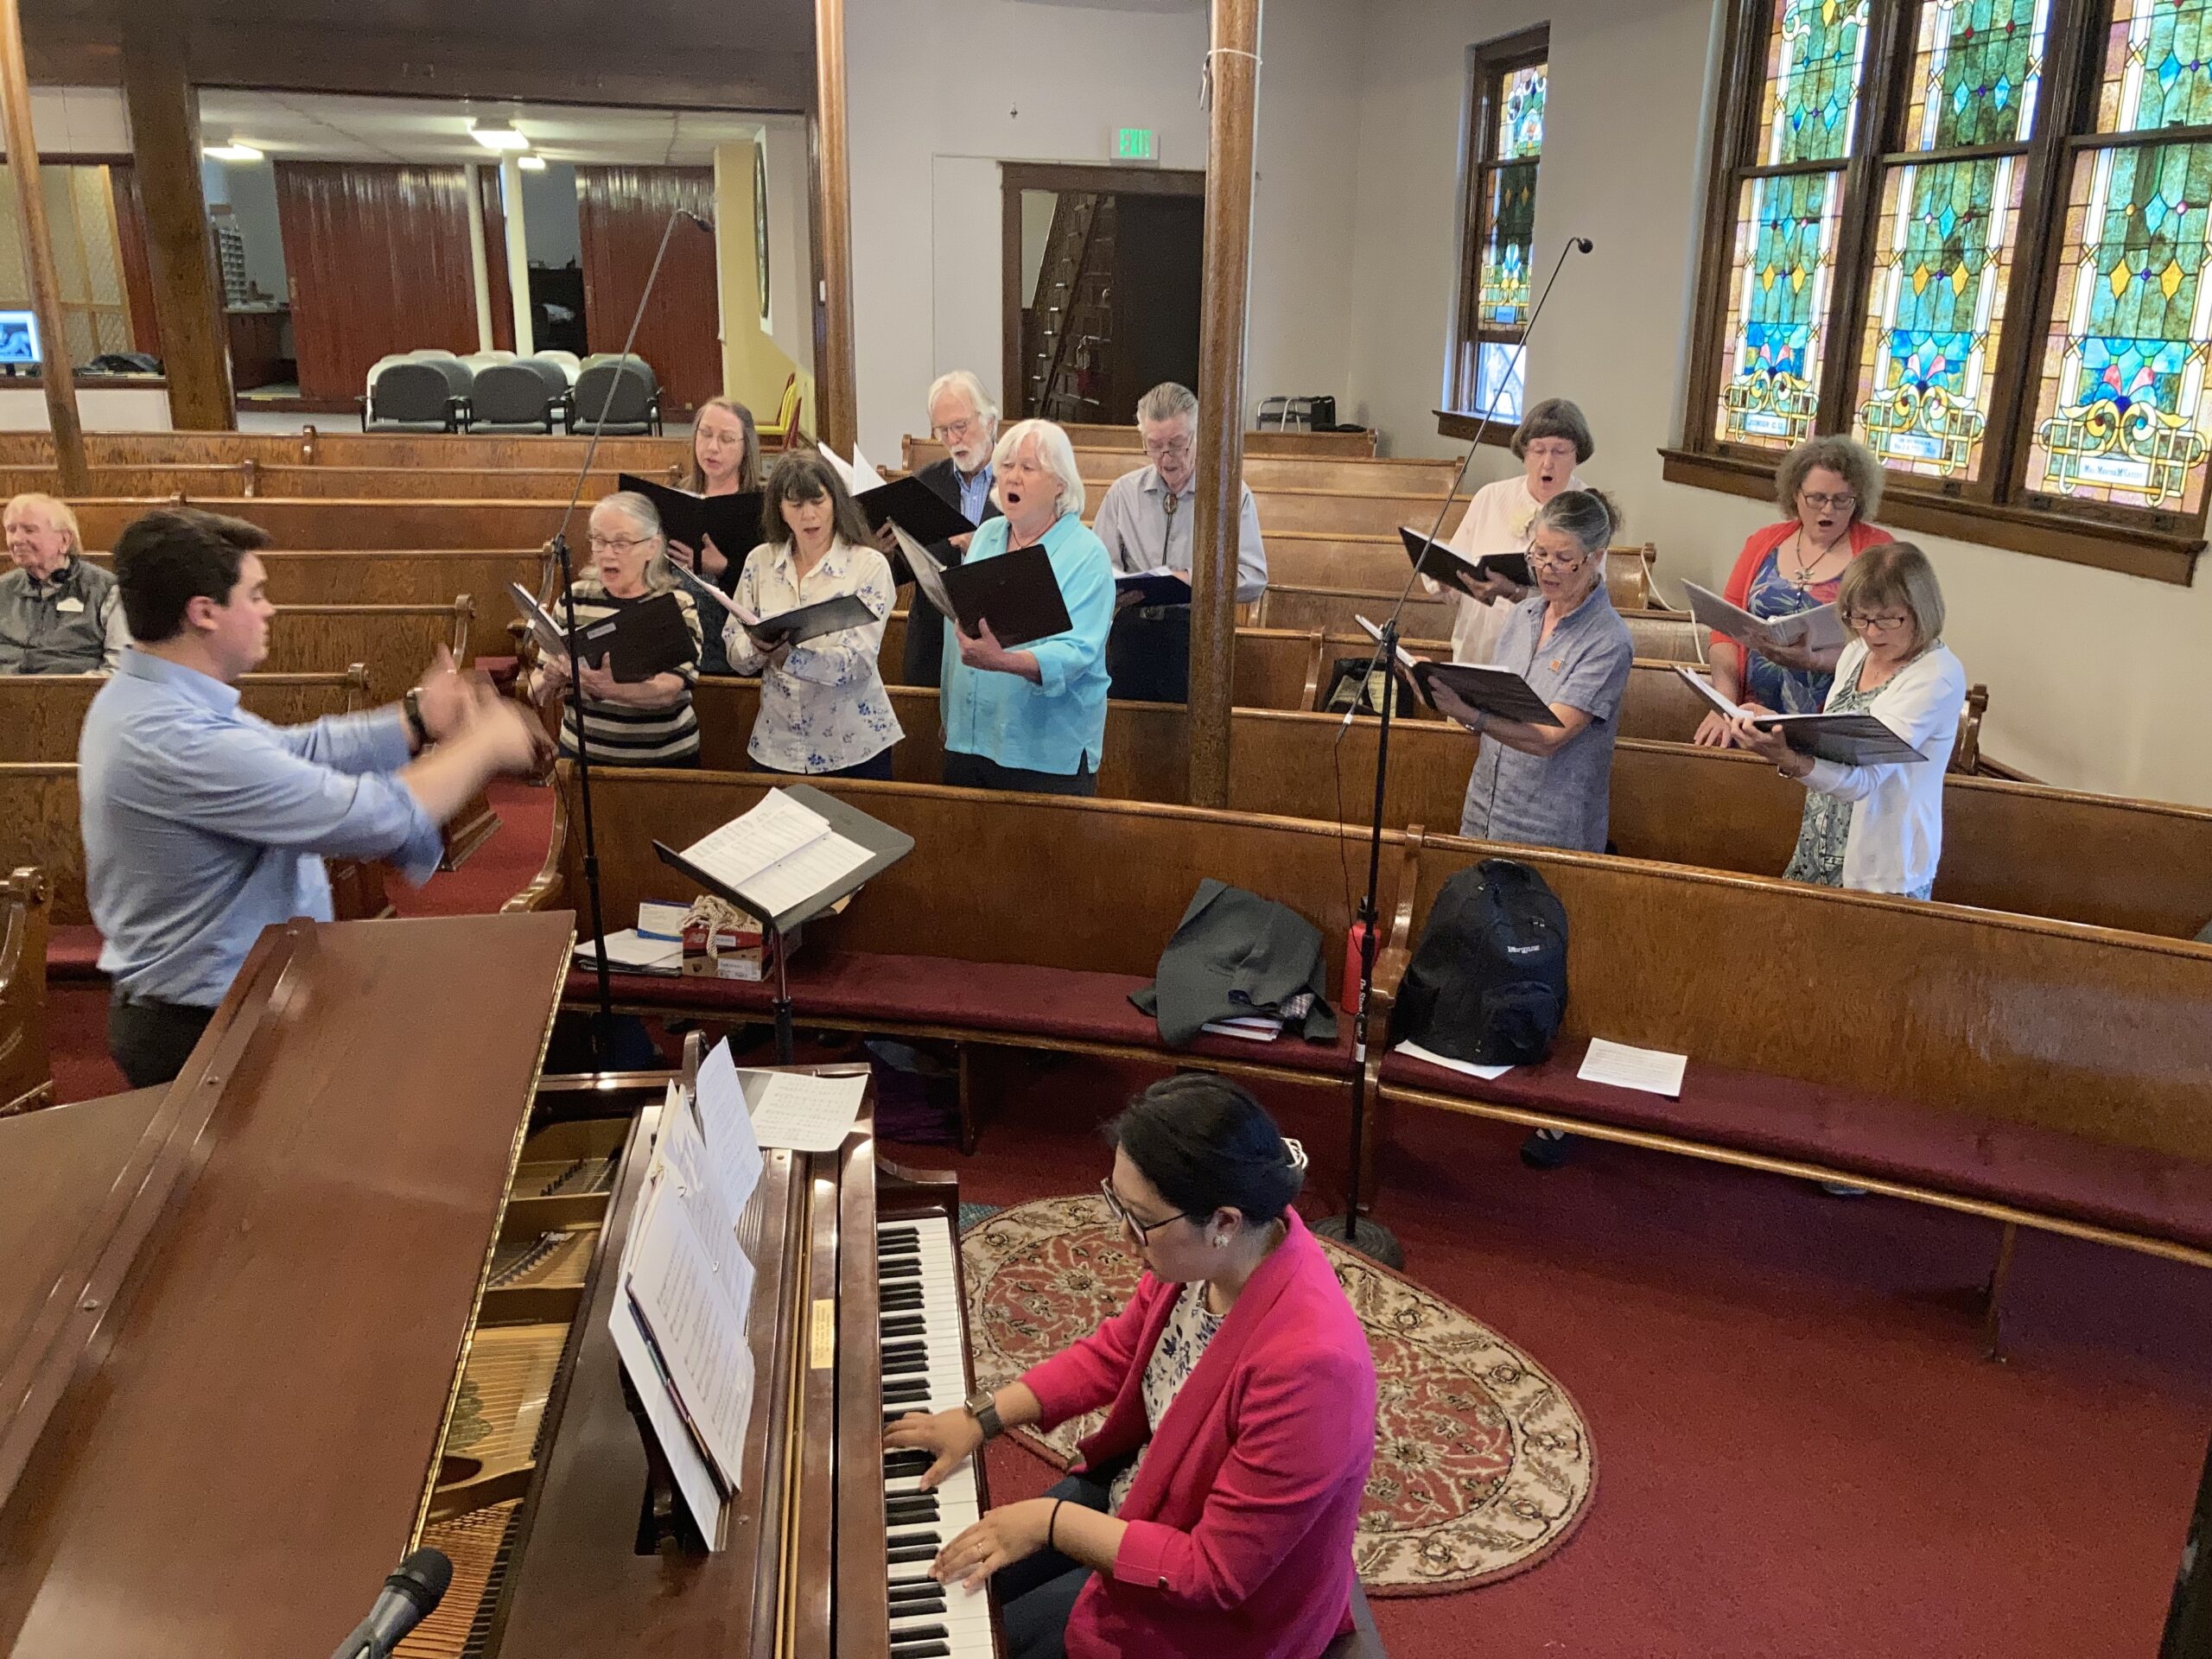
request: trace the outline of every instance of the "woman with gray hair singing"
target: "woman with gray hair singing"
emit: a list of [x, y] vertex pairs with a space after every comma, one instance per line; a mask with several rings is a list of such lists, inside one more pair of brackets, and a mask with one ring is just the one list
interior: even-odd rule
[[1603, 582], [1605, 554], [1622, 521], [1611, 499], [1595, 490], [1570, 490], [1556, 495], [1539, 511], [1529, 533], [1529, 559], [1538, 592], [1511, 607], [1491, 661], [1522, 675], [1550, 707], [1556, 727], [1488, 717], [1436, 683], [1436, 706], [1483, 738], [1466, 794], [1459, 834], [1472, 838], [1603, 852], [1608, 835], [1610, 774], [1619, 713], [1634, 651], [1628, 628], [1611, 605]]

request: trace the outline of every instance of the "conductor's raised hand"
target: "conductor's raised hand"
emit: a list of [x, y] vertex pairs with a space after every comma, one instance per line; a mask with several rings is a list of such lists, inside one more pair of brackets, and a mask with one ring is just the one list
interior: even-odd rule
[[441, 741], [460, 728], [467, 718], [474, 699], [474, 683], [471, 677], [460, 672], [448, 647], [439, 645], [431, 664], [416, 686], [417, 706], [431, 741]]
[[474, 699], [460, 741], [480, 745], [486, 760], [499, 772], [515, 773], [531, 772], [537, 767], [549, 744], [544, 729], [513, 699], [500, 696], [487, 683]]
[[918, 1480], [921, 1491], [931, 1491], [983, 1445], [982, 1427], [974, 1415], [963, 1408], [933, 1414], [909, 1413], [887, 1427], [884, 1434], [887, 1448], [929, 1451], [936, 1459]]

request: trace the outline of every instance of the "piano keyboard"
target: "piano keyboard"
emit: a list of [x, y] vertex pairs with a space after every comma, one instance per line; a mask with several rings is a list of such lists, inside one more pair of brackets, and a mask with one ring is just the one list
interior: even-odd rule
[[[995, 1652], [988, 1595], [937, 1583], [928, 1573], [938, 1551], [979, 1517], [978, 1487], [972, 1463], [962, 1465], [932, 1491], [921, 1491], [918, 1480], [933, 1459], [925, 1452], [901, 1450], [884, 1452], [891, 1659], [992, 1659]], [[970, 1390], [951, 1221], [947, 1217], [880, 1223], [877, 1229], [881, 1382], [887, 1425], [910, 1412], [934, 1413], [962, 1408]]]

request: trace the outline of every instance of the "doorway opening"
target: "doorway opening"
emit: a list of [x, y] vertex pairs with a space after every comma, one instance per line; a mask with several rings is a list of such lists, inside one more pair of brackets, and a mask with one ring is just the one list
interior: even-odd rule
[[1036, 416], [1063, 423], [1129, 424], [1138, 398], [1154, 385], [1170, 379], [1195, 389], [1198, 378], [1205, 181], [1203, 171], [1019, 163], [1002, 165], [1004, 390], [1009, 419]]

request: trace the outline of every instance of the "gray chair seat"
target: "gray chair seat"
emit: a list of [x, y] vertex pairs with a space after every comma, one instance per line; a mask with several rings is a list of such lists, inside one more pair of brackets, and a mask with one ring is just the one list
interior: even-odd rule
[[455, 360], [454, 366], [461, 370], [461, 391], [456, 391], [454, 378], [438, 362], [402, 361], [387, 364], [376, 375], [362, 408], [363, 430], [458, 431], [467, 414], [466, 386], [468, 372]]
[[572, 393], [569, 430], [575, 432], [615, 435], [658, 435], [661, 430], [659, 395], [647, 367], [635, 359], [626, 363], [607, 362], [589, 365], [579, 375]]
[[470, 393], [470, 430], [537, 431], [550, 434], [559, 410], [550, 383], [537, 369], [518, 362], [486, 365], [476, 372]]

